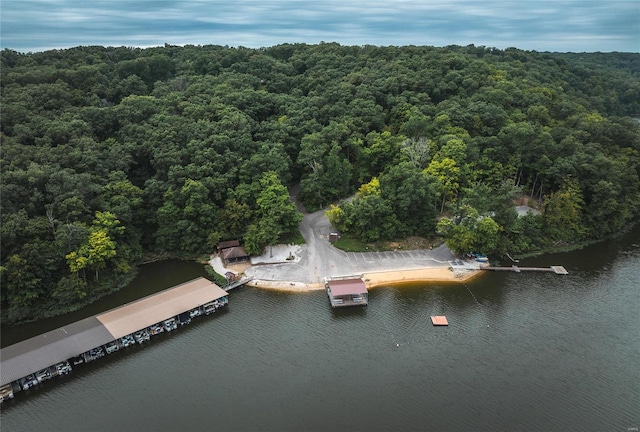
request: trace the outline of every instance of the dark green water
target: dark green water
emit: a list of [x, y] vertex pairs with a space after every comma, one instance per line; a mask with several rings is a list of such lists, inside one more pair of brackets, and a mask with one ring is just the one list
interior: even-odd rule
[[[48, 381], [6, 403], [0, 418], [3, 431], [211, 431], [337, 431], [341, 430], [436, 431], [626, 431], [640, 426], [640, 228], [627, 235], [577, 252], [550, 255], [521, 262], [522, 266], [564, 265], [571, 274], [564, 276], [540, 273], [497, 273], [484, 275], [465, 285], [425, 285], [371, 290], [369, 308], [331, 311], [324, 293], [290, 294], [242, 288], [232, 292], [228, 310], [196, 321], [178, 331], [158, 336], [151, 344], [126, 350], [74, 371], [64, 379]], [[165, 270], [165, 264], [146, 267], [130, 290], [144, 289], [145, 278]], [[195, 276], [180, 265], [168, 271], [180, 280], [161, 279], [171, 286]], [[429, 315], [446, 314], [450, 327], [432, 327]]]

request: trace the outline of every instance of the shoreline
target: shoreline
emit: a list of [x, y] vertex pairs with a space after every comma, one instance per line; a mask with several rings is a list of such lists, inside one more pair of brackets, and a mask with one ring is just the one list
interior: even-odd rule
[[448, 267], [434, 267], [430, 268], [390, 270], [385, 271], [364, 273], [363, 278], [368, 289], [391, 285], [397, 286], [400, 285], [406, 285], [419, 283], [440, 282], [464, 283], [482, 274], [482, 270], [464, 270], [454, 271]]
[[[431, 267], [427, 268], [423, 268], [388, 270], [361, 273], [367, 289], [371, 289], [386, 286], [393, 285], [393, 286], [435, 282], [456, 283], [465, 283], [478, 276], [483, 272], [480, 270], [465, 270], [454, 272], [450, 267]], [[254, 279], [245, 285], [261, 289], [288, 292], [309, 292], [313, 291], [324, 290], [324, 283], [308, 283], [292, 281]]]

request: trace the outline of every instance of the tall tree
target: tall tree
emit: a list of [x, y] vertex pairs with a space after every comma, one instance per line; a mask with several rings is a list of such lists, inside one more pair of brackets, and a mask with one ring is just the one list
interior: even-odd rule
[[433, 179], [436, 185], [438, 193], [441, 198], [441, 206], [440, 211], [444, 213], [445, 204], [452, 201], [457, 195], [460, 185], [460, 169], [456, 162], [452, 159], [446, 157], [441, 160], [433, 160], [424, 171], [425, 175]]
[[105, 268], [110, 260], [116, 256], [116, 243], [112, 238], [113, 235], [124, 232], [124, 227], [119, 226], [120, 223], [113, 214], [106, 212], [96, 212], [96, 216], [91, 227], [90, 226], [87, 239], [78, 249], [71, 252], [65, 257], [69, 265], [70, 271], [77, 274], [82, 273], [83, 278], [86, 280], [86, 270], [93, 270], [95, 273], [95, 281], [99, 280], [99, 270]]
[[435, 217], [436, 207], [434, 190], [434, 184], [419, 169], [409, 162], [404, 162], [391, 168], [380, 177], [380, 186], [381, 196], [391, 207], [399, 223], [398, 232], [410, 235], [428, 236], [432, 234], [436, 222]]
[[180, 251], [188, 253], [201, 253], [206, 251], [208, 236], [213, 232], [218, 230], [216, 217], [217, 209], [210, 201], [208, 189], [199, 181], [187, 179], [182, 187], [175, 192], [172, 188], [164, 195], [165, 202], [158, 210], [157, 214], [159, 227], [155, 235], [158, 246], [163, 250], [170, 251]]
[[263, 174], [260, 180], [261, 191], [258, 196], [256, 214], [257, 219], [248, 229], [245, 239], [245, 246], [248, 254], [257, 254], [266, 246], [276, 244], [283, 235], [291, 234], [297, 230], [298, 224], [302, 219], [302, 215], [298, 211], [295, 205], [290, 199], [287, 189], [281, 182], [276, 172], [271, 171]]
[[446, 239], [447, 246], [455, 252], [459, 254], [474, 252], [479, 252], [485, 254], [491, 254], [499, 252], [500, 242], [500, 234], [502, 227], [495, 222], [490, 216], [480, 216], [475, 208], [464, 206], [458, 209], [458, 213], [452, 218], [443, 218], [438, 221], [437, 225], [437, 229]]
[[543, 225], [545, 230], [552, 239], [572, 242], [581, 239], [584, 234], [585, 230], [581, 220], [581, 216], [582, 208], [584, 203], [582, 193], [576, 180], [574, 179], [568, 179], [559, 191], [551, 193], [545, 200], [543, 210]]

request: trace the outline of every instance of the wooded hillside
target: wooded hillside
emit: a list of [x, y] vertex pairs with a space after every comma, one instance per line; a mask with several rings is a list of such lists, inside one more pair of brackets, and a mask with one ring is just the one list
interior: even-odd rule
[[[239, 237], [253, 253], [295, 230], [300, 216], [286, 199], [288, 185], [301, 183], [300, 198], [311, 211], [358, 192], [355, 200], [330, 210], [331, 219], [345, 234], [367, 241], [412, 235], [433, 236], [437, 230], [455, 251], [475, 250], [490, 253], [517, 253], [563, 242], [570, 243], [614, 233], [639, 217], [640, 128], [630, 116], [640, 114], [640, 54], [556, 54], [476, 47], [396, 47], [322, 45], [282, 45], [261, 49], [233, 48], [217, 46], [168, 46], [151, 49], [86, 47], [27, 54], [1, 51], [2, 136], [1, 233], [3, 319], [15, 321], [62, 313], [120, 287], [130, 279], [142, 253], [165, 252], [191, 257], [210, 252], [217, 241]], [[513, 208], [515, 197], [529, 197], [543, 214], [518, 218]]]

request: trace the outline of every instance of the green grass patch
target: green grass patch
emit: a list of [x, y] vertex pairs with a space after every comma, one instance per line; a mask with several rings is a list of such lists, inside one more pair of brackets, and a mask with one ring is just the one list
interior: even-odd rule
[[347, 252], [364, 252], [371, 251], [371, 247], [367, 243], [357, 239], [342, 235], [340, 239], [332, 244], [337, 248]]
[[282, 244], [292, 244], [299, 245], [304, 244], [306, 243], [304, 239], [304, 238], [299, 231], [294, 232], [296, 233], [289, 234], [284, 236], [280, 238], [279, 243]]

